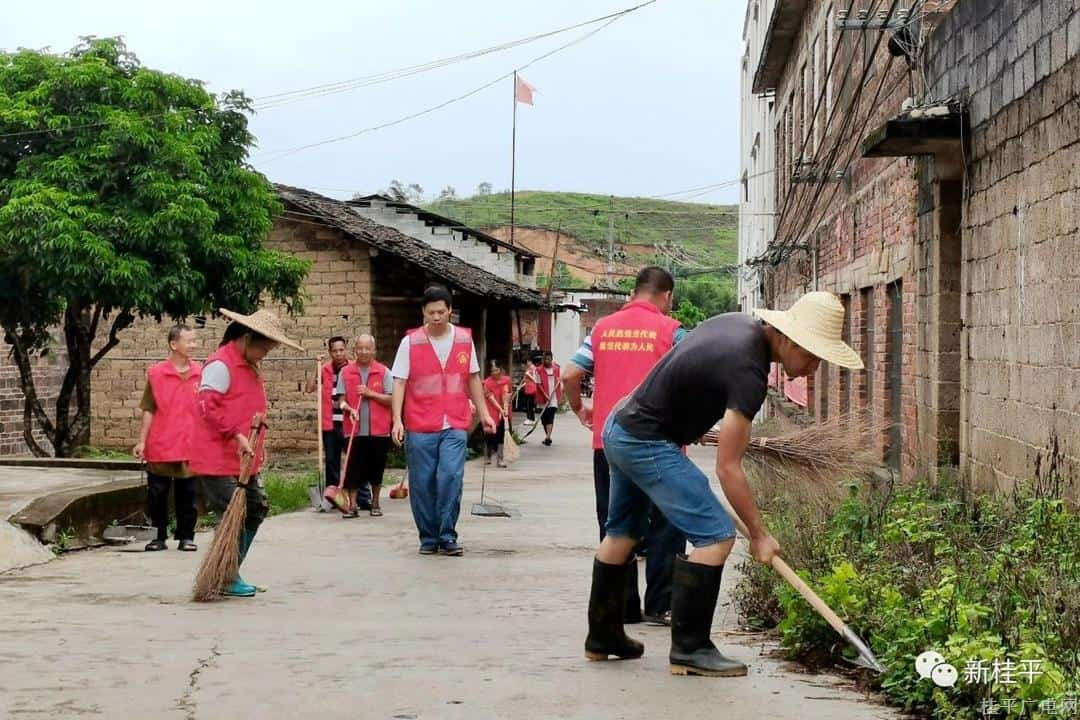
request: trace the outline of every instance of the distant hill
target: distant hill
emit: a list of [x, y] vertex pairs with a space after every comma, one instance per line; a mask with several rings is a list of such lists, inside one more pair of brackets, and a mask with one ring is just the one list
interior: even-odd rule
[[[655, 262], [680, 269], [696, 269], [737, 263], [737, 207], [630, 197], [614, 197], [614, 237], [619, 271], [628, 272], [646, 263]], [[595, 277], [597, 268], [606, 267], [609, 212], [613, 201], [606, 195], [561, 192], [523, 191], [516, 194], [515, 227], [554, 231], [561, 227], [564, 236], [560, 244], [559, 259], [576, 266], [568, 269], [577, 279], [588, 281]], [[428, 204], [429, 209], [477, 228], [491, 230], [503, 238], [510, 223], [510, 193], [493, 193], [461, 199], [447, 199]], [[552, 233], [528, 233], [527, 247], [535, 239], [543, 244], [542, 236]], [[550, 241], [542, 247], [529, 247], [534, 251], [551, 256]]]

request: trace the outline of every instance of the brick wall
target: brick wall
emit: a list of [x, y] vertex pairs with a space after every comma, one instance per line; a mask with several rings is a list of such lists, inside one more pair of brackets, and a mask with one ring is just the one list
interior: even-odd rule
[[[777, 87], [778, 121], [773, 131], [778, 145], [779, 241], [807, 246], [767, 273], [768, 299], [771, 307], [787, 307], [809, 289], [827, 290], [848, 299], [852, 345], [865, 361], [869, 371], [856, 373], [826, 365], [809, 381], [810, 407], [820, 421], [849, 410], [865, 410], [883, 425], [899, 415], [900, 471], [906, 479], [917, 474], [919, 442], [914, 386], [916, 337], [913, 258], [918, 226], [916, 162], [906, 159], [858, 160], [857, 147], [866, 131], [897, 113], [908, 92], [907, 74], [902, 61], [889, 62], [884, 40], [871, 63], [871, 70], [861, 95], [856, 92], [857, 81], [877, 35], [873, 33], [826, 31], [835, 3], [810, 1], [801, 33]], [[833, 79], [827, 82], [830, 96], [813, 119], [815, 97], [805, 101], [803, 67], [823, 62], [812, 50], [830, 34], [834, 46], [822, 49], [826, 62], [839, 44]], [[818, 160], [806, 167], [822, 175], [834, 147], [838, 148], [832, 170], [848, 170], [841, 181], [795, 182], [783, 166], [800, 157]], [[895, 361], [889, 354], [889, 284], [900, 282], [903, 290], [899, 312], [904, 338]], [[900, 363], [900, 406], [895, 413], [891, 405], [890, 360]], [[875, 452], [885, 460], [891, 436], [886, 430], [876, 442]], [[825, 110], [836, 107], [831, 124]], [[883, 81], [880, 96], [874, 93]]]
[[1080, 7], [1069, 0], [1006, 0], [997, 3], [962, 0], [933, 36], [928, 52], [931, 83], [937, 96], [956, 96], [966, 101], [971, 127], [965, 194], [962, 198], [962, 338], [960, 450], [965, 471], [981, 487], [1008, 489], [1019, 479], [1046, 474], [1052, 466], [1068, 479], [1080, 478], [1080, 276], [1080, 238], [1078, 234], [1080, 170]]
[[[21, 455], [31, 452], [25, 442], [23, 433], [24, 395], [21, 388], [18, 370], [10, 356], [10, 347], [0, 339], [0, 456]], [[34, 374], [36, 390], [44, 408], [51, 418], [55, 418], [55, 403], [67, 366], [66, 353], [63, 342], [55, 343], [46, 357], [37, 357], [34, 362]], [[34, 435], [37, 442], [48, 451], [52, 446], [38, 430]]]
[[[287, 334], [310, 352], [307, 356], [286, 347], [275, 350], [263, 363], [269, 404], [272, 450], [306, 450], [315, 448], [315, 396], [303, 393], [303, 382], [315, 372], [314, 356], [325, 348], [326, 339], [336, 334], [350, 338], [372, 329], [371, 282], [369, 245], [346, 239], [339, 231], [313, 223], [277, 220], [266, 246], [311, 261], [313, 265], [303, 288], [307, 296], [304, 315], [288, 319], [280, 308], [275, 309], [284, 319]], [[97, 367], [92, 378], [93, 398], [92, 444], [105, 447], [130, 447], [138, 437], [139, 417], [138, 403], [144, 387], [146, 366], [166, 356], [168, 324], [140, 321], [122, 333], [122, 341]], [[218, 317], [199, 330], [199, 358], [206, 358], [218, 344], [226, 322]], [[389, 363], [396, 345], [378, 347], [378, 358]]]

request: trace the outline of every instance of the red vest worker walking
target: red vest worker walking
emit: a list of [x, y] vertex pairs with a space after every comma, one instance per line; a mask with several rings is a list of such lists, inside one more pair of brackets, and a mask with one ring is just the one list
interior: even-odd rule
[[[593, 434], [593, 466], [597, 516], [601, 541], [605, 537], [610, 495], [610, 469], [603, 450], [602, 428], [616, 404], [632, 392], [661, 358], [687, 334], [678, 321], [665, 314], [671, 310], [674, 280], [669, 272], [657, 266], [649, 266], [638, 272], [631, 301], [617, 312], [598, 321], [589, 337], [571, 360], [564, 376], [564, 385], [570, 406]], [[685, 537], [652, 507], [649, 528], [643, 543], [647, 551], [646, 574], [645, 619], [654, 624], [669, 623], [672, 576], [675, 556], [685, 550]], [[628, 572], [625, 623], [641, 622], [642, 617], [636, 562], [630, 561]], [[580, 392], [582, 380], [587, 373], [593, 373], [595, 386], [591, 406], [583, 403]]]
[[[322, 394], [320, 400], [320, 423], [323, 442], [325, 479], [327, 485], [338, 485], [340, 478], [342, 455], [345, 449], [345, 436], [343, 428], [343, 413], [333, 399], [343, 369], [348, 365], [347, 342], [343, 336], [333, 336], [327, 342], [329, 360], [322, 362], [327, 356], [320, 355], [320, 372], [322, 376]], [[312, 376], [307, 381], [306, 392], [315, 393], [318, 385], [316, 377]], [[364, 492], [361, 498], [361, 504], [370, 504], [370, 497]]]
[[471, 400], [487, 433], [495, 432], [495, 424], [486, 407], [475, 348], [470, 330], [452, 325], [449, 320], [452, 306], [451, 294], [444, 286], [432, 285], [425, 290], [422, 300], [424, 326], [408, 332], [400, 343], [393, 366], [393, 439], [398, 445], [405, 443], [410, 483], [410, 503], [419, 536], [421, 554], [463, 555], [456, 529], [462, 493], [468, 429], [472, 421]]
[[490, 464], [492, 456], [496, 456], [498, 467], [505, 468], [504, 455], [504, 442], [505, 432], [509, 432], [510, 410], [510, 401], [512, 393], [512, 388], [510, 378], [504, 374], [501, 364], [496, 360], [491, 360], [490, 365], [490, 374], [484, 381], [483, 385], [485, 397], [489, 414], [498, 421], [495, 433], [487, 436], [485, 459], [485, 465]]
[[170, 352], [168, 358], [150, 367], [147, 372], [147, 384], [140, 405], [143, 415], [140, 439], [132, 452], [147, 463], [148, 501], [152, 523], [157, 531], [157, 538], [146, 545], [147, 552], [167, 549], [168, 499], [171, 486], [173, 491], [176, 520], [175, 538], [181, 551], [195, 551], [194, 535], [197, 517], [194, 479], [188, 467], [192, 452], [192, 429], [196, 419], [196, 395], [201, 377], [201, 366], [191, 358], [197, 346], [195, 332], [187, 325], [177, 325], [170, 329], [168, 336]]
[[558, 364], [554, 363], [551, 351], [544, 351], [542, 364], [536, 371], [538, 375], [537, 390], [536, 396], [538, 401], [538, 406], [542, 407], [541, 420], [545, 433], [544, 446], [551, 446], [555, 415], [563, 398], [563, 389], [561, 379], [561, 370]]
[[388, 368], [374, 359], [376, 350], [374, 337], [368, 333], [357, 338], [354, 347], [356, 361], [347, 365], [341, 372], [335, 392], [335, 399], [343, 413], [343, 428], [346, 439], [355, 435], [345, 474], [345, 488], [349, 492], [351, 509], [344, 517], [353, 518], [358, 516], [357, 494], [360, 489], [369, 486], [371, 498], [370, 516], [377, 517], [383, 516], [380, 504], [382, 481], [390, 445], [390, 435], [392, 428], [392, 377]]
[[[238, 539], [241, 564], [247, 555], [256, 533], [269, 511], [269, 501], [258, 474], [264, 459], [262, 455], [255, 455], [248, 438], [252, 417], [267, 410], [267, 402], [260, 364], [267, 354], [281, 344], [303, 351], [301, 347], [287, 338], [276, 315], [262, 309], [249, 316], [222, 309], [221, 313], [233, 321], [226, 329], [221, 345], [208, 359], [203, 371], [198, 398], [200, 421], [195, 424], [194, 441], [199, 450], [191, 459], [191, 469], [201, 476], [207, 507], [220, 516], [224, 513], [236, 489], [242, 456], [252, 456], [251, 477], [246, 487], [247, 513], [244, 529]], [[226, 588], [224, 595], [243, 597], [255, 596], [256, 587], [245, 582], [238, 575]]]

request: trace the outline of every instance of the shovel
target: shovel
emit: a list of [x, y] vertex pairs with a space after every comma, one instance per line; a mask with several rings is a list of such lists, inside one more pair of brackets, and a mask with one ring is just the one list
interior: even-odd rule
[[[879, 674], [884, 673], [886, 669], [880, 663], [866, 644], [785, 562], [778, 556], [774, 556], [770, 564], [826, 621], [834, 629], [859, 653], [853, 663]], [[722, 492], [718, 497], [734, 521], [738, 530], [748, 540], [750, 535], [745, 525]]]
[[349, 504], [349, 498], [344, 486], [348, 469], [352, 446], [356, 431], [358, 426], [358, 422], [354, 421], [345, 453], [344, 463], [341, 469], [339, 483], [335, 486], [329, 486], [325, 489], [323, 497], [328, 502], [335, 506], [343, 513], [347, 512]]
[[308, 487], [309, 497], [312, 508], [319, 512], [325, 512], [329, 507], [323, 497], [325, 486], [325, 476], [324, 453], [322, 429], [322, 397], [323, 393], [322, 372], [322, 365], [320, 360], [316, 359], [316, 411], [317, 456], [316, 460], [317, 474], [317, 485]]

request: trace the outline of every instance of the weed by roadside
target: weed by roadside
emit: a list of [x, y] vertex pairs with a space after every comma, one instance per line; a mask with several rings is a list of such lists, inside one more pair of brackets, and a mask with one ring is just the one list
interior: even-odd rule
[[[1080, 695], [1080, 518], [1056, 493], [1033, 487], [1012, 497], [993, 496], [969, 498], [958, 483], [944, 479], [899, 487], [856, 489], [839, 506], [819, 512], [784, 498], [764, 498], [767, 519], [790, 561], [847, 622], [866, 638], [888, 671], [879, 679], [881, 692], [894, 704], [938, 718], [962, 719], [982, 717], [983, 702], [997, 703], [1002, 709], [997, 718], [1040, 717], [1038, 708]], [[819, 667], [843, 661], [850, 651], [797, 594], [761, 565], [747, 562], [734, 599], [744, 617], [755, 627], [777, 627], [788, 655]], [[915, 672], [915, 658], [927, 650], [937, 651], [958, 670], [960, 681], [953, 687], [940, 687]], [[1023, 678], [1021, 668], [1039, 670]]]

